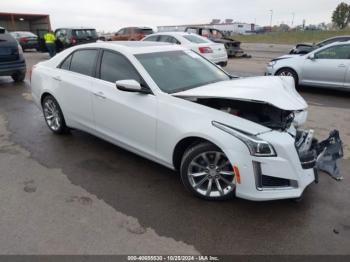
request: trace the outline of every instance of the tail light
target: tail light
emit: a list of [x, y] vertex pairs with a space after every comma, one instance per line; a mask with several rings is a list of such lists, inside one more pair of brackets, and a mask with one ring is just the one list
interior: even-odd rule
[[75, 45], [77, 43], [77, 39], [75, 37], [71, 37], [70, 41], [72, 45]]
[[30, 70], [29, 73], [29, 78], [30, 82], [31, 82], [33, 70], [35, 69], [36, 65], [33, 65]]
[[27, 43], [29, 41], [28, 38], [24, 37], [23, 37], [19, 39], [19, 42], [23, 43]]
[[199, 47], [199, 52], [203, 54], [208, 53], [213, 53], [213, 50], [209, 47]]

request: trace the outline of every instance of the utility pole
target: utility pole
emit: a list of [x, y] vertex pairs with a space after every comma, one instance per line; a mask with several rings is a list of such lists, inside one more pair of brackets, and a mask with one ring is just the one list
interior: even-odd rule
[[268, 11], [270, 11], [270, 26], [272, 29], [272, 24], [273, 14], [273, 10], [272, 9]]
[[294, 23], [295, 15], [294, 11], [292, 14], [292, 18], [291, 27], [293, 27]]

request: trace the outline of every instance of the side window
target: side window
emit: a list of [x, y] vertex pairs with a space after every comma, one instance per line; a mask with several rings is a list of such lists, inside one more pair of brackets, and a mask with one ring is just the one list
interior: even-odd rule
[[145, 39], [143, 40], [146, 41], [151, 41], [155, 42], [159, 41], [159, 36], [158, 35], [155, 35], [148, 37]]
[[72, 55], [69, 55], [63, 62], [60, 66], [61, 69], [68, 70], [70, 69], [71, 59], [72, 61]]
[[123, 56], [119, 54], [107, 51], [104, 51], [101, 62], [100, 74], [100, 78], [103, 80], [114, 83], [119, 80], [126, 80], [133, 79], [141, 83], [141, 79], [129, 60]]
[[122, 29], [118, 31], [115, 35], [124, 35], [125, 29]]
[[175, 44], [180, 44], [180, 43], [175, 37], [169, 36], [167, 42]]
[[94, 76], [95, 63], [98, 52], [97, 50], [81, 50], [74, 52], [73, 56], [71, 60], [70, 71], [76, 72], [82, 74], [90, 76]]
[[174, 37], [166, 35], [162, 35], [160, 36], [158, 41], [163, 42], [175, 44], [179, 44], [179, 40], [178, 42]]
[[340, 46], [333, 46], [325, 49], [315, 54], [315, 58], [318, 59], [350, 59], [350, 45], [344, 45]]

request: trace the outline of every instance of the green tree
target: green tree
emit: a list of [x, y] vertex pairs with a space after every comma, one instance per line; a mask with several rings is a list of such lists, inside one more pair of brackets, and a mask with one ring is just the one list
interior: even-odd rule
[[334, 11], [332, 17], [332, 21], [341, 29], [343, 29], [349, 24], [350, 20], [350, 5], [347, 4], [343, 2], [339, 4]]

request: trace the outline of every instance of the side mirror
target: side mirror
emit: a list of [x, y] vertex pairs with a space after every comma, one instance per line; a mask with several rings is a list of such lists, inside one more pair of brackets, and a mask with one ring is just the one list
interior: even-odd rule
[[140, 83], [135, 80], [131, 79], [129, 80], [122, 80], [116, 81], [116, 88], [119, 90], [129, 92], [135, 92], [148, 94], [151, 92], [148, 90], [143, 88]]
[[312, 60], [313, 62], [315, 59], [315, 55], [314, 54], [310, 54], [308, 57], [308, 59]]

